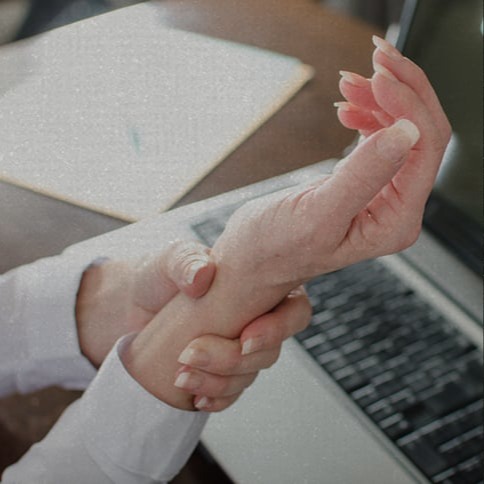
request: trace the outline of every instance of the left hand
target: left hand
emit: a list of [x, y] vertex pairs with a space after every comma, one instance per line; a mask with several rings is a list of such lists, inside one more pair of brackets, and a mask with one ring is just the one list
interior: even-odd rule
[[84, 273], [77, 296], [76, 309], [76, 318], [79, 342], [82, 352], [95, 367], [99, 367], [116, 341], [122, 336], [134, 332], [140, 332], [162, 308], [180, 291], [192, 298], [201, 297], [209, 289], [215, 274], [215, 265], [209, 254], [209, 249], [198, 242], [177, 242], [172, 243], [158, 255], [141, 260], [125, 261], [107, 261], [101, 265], [89, 267]]
[[251, 385], [260, 370], [272, 366], [278, 359], [283, 341], [305, 328], [309, 323], [311, 315], [311, 307], [304, 288], [300, 286], [289, 294], [276, 308], [255, 320], [244, 328], [239, 338], [233, 340], [212, 334], [202, 336], [192, 341], [181, 354], [177, 362], [184, 364], [177, 372], [175, 385], [195, 395], [194, 405], [197, 409], [210, 412], [221, 411], [234, 403], [241, 395], [245, 388]]
[[[157, 256], [140, 261], [107, 261], [101, 265], [88, 268], [83, 276], [77, 298], [76, 313], [79, 339], [81, 350], [94, 366], [99, 367], [116, 341], [125, 334], [141, 331], [162, 308], [180, 291], [192, 298], [200, 298], [210, 289], [216, 270], [215, 265], [210, 256], [210, 249], [197, 242], [175, 242]], [[305, 291], [302, 287], [289, 294], [276, 308], [247, 325], [238, 339], [230, 339], [212, 335], [201, 336], [190, 343], [179, 360], [183, 365], [179, 373], [189, 374], [191, 382], [196, 378], [201, 383], [195, 388], [185, 390], [195, 395], [194, 404], [196, 408], [208, 411], [220, 411], [235, 402], [245, 388], [251, 384], [261, 369], [268, 368], [277, 360], [283, 341], [305, 327], [309, 322], [311, 310]]]

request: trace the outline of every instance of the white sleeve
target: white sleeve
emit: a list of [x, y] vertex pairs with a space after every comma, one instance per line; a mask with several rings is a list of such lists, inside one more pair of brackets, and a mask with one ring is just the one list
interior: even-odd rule
[[126, 371], [121, 361], [123, 350], [134, 336], [130, 335], [121, 339], [107, 357], [98, 374], [81, 399], [71, 405], [43, 441], [33, 446], [19, 462], [6, 470], [3, 476], [3, 484], [25, 484], [35, 482], [39, 484], [66, 483], [78, 484], [91, 483], [141, 484], [165, 482], [173, 478], [184, 464], [195, 447], [208, 415], [202, 412], [191, 412], [175, 409], [163, 403], [142, 388]]
[[55, 384], [70, 389], [84, 389], [96, 374], [96, 370], [80, 352], [75, 321], [75, 301], [82, 273], [92, 260], [87, 254], [71, 253], [55, 257], [42, 259], [34, 263], [20, 267], [0, 276], [0, 396], [14, 392], [24, 393]]

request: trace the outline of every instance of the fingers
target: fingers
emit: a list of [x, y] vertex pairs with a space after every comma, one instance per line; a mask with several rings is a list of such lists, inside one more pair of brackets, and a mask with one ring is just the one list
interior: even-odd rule
[[151, 314], [155, 314], [180, 291], [194, 298], [202, 296], [209, 289], [215, 274], [215, 262], [211, 259], [209, 249], [200, 243], [195, 241], [185, 242], [178, 241], [173, 243], [157, 257], [151, 257], [144, 260], [141, 265], [137, 262], [133, 291], [136, 304]]
[[383, 39], [373, 36], [373, 42], [377, 48], [373, 55], [373, 61], [374, 65], [380, 65], [391, 71], [401, 82], [410, 86], [430, 112], [437, 126], [438, 130], [442, 133], [444, 137], [450, 135], [450, 125], [435, 92], [422, 69], [407, 58], [403, 57], [399, 51], [389, 43]]
[[220, 398], [227, 397], [241, 393], [246, 388], [252, 384], [258, 373], [250, 373], [246, 374], [225, 376], [210, 374], [204, 372], [190, 367], [182, 367], [177, 374], [175, 382], [175, 386], [195, 395], [205, 396], [209, 398]]
[[242, 355], [242, 348], [239, 339], [232, 340], [216, 335], [205, 335], [192, 341], [180, 355], [178, 362], [189, 367], [201, 370], [207, 373], [224, 376], [237, 375], [241, 375], [255, 372], [273, 365], [277, 359], [279, 355], [281, 340], [275, 346], [260, 350], [249, 355]]
[[370, 112], [381, 109], [374, 98], [371, 86], [371, 80], [352, 72], [344, 71], [340, 71], [341, 78], [339, 84], [340, 91], [347, 100], [363, 109], [364, 109]]
[[380, 129], [384, 126], [375, 115], [375, 112], [363, 109], [356, 105], [346, 102], [338, 102], [334, 105], [338, 108], [337, 114], [341, 124], [350, 129], [359, 130], [363, 135], [367, 136], [373, 132]]
[[[373, 41], [376, 47], [373, 56], [373, 62], [376, 74], [371, 81], [353, 73], [341, 71], [340, 90], [343, 95], [352, 106], [350, 114], [344, 112], [346, 104], [339, 106], [338, 116], [343, 124], [351, 129], [358, 129], [362, 131], [371, 131], [372, 127], [368, 127], [365, 116], [356, 116], [355, 111], [371, 112], [376, 119], [383, 126], [391, 125], [394, 119], [406, 118], [414, 122], [422, 132], [422, 139], [420, 144], [424, 144], [427, 140], [431, 142], [430, 148], [442, 149], [447, 145], [451, 132], [451, 128], [438, 99], [424, 72], [410, 60], [402, 56], [398, 50], [386, 41], [374, 36]], [[384, 77], [398, 81], [412, 91], [412, 97], [408, 98], [400, 93], [389, 92], [389, 84], [381, 81]], [[434, 129], [425, 134], [425, 125], [419, 124], [419, 120]], [[412, 99], [411, 103], [400, 103], [399, 98]]]
[[346, 128], [359, 130], [364, 136], [368, 136], [377, 130], [383, 127], [387, 127], [394, 123], [394, 118], [385, 113], [377, 103], [374, 97], [371, 83], [371, 79], [367, 79], [354, 73], [346, 71], [340, 71], [341, 77], [339, 85], [340, 91], [348, 102], [339, 102], [334, 104], [338, 109], [337, 114], [340, 121]]
[[309, 324], [312, 310], [304, 288], [300, 286], [294, 290], [272, 311], [257, 319], [243, 329], [240, 337], [240, 341], [242, 346], [242, 355], [248, 355], [254, 352], [276, 348], [286, 339], [302, 330]]
[[[340, 219], [343, 224], [349, 223], [392, 179], [401, 167], [419, 137], [419, 131], [415, 125], [407, 120], [401, 120], [390, 127], [379, 130], [357, 146], [355, 150], [339, 164], [338, 169], [330, 179], [326, 181], [324, 185], [316, 189], [314, 195], [315, 199], [311, 205], [315, 211], [321, 210], [322, 204], [326, 204], [326, 209], [331, 209], [334, 219]], [[318, 203], [318, 197], [321, 197], [321, 203]]]
[[256, 372], [273, 365], [278, 357], [281, 345], [284, 340], [305, 328], [309, 323], [311, 315], [311, 307], [304, 289], [302, 286], [293, 291], [272, 311], [258, 318], [247, 326], [243, 331], [239, 340], [233, 340], [214, 335], [204, 335], [191, 342], [180, 355], [178, 362], [210, 373], [221, 375], [238, 375]]
[[204, 396], [195, 396], [194, 401], [194, 406], [199, 410], [207, 412], [218, 412], [224, 410], [230, 406], [241, 396], [242, 392], [241, 393], [221, 398], [211, 398]]
[[384, 111], [396, 119], [408, 119], [417, 125], [422, 134], [416, 149], [428, 151], [437, 151], [441, 150], [444, 142], [440, 130], [436, 127], [434, 119], [424, 103], [413, 89], [408, 85], [401, 82], [389, 71], [381, 66], [376, 66], [378, 70], [374, 75], [372, 79], [372, 86], [375, 98]]
[[[443, 153], [450, 138], [451, 128], [437, 97], [424, 72], [410, 60], [404, 57], [390, 44], [382, 39], [375, 37], [374, 42], [377, 47], [373, 55], [375, 73], [370, 82], [360, 76], [344, 73], [340, 85], [341, 90], [351, 105], [351, 110], [344, 111], [348, 103], [339, 105], [338, 116], [344, 125], [353, 129], [358, 129], [364, 134], [374, 129], [376, 123], [368, 117], [367, 110], [375, 101], [380, 110], [371, 112], [376, 121], [384, 126], [392, 119], [409, 119], [417, 126], [421, 134], [420, 140], [404, 165], [392, 181], [399, 199], [408, 211], [421, 212], [433, 184], [442, 159]], [[369, 83], [372, 89], [369, 93]]]
[[409, 160], [395, 178], [394, 185], [400, 197], [408, 206], [408, 210], [421, 210], [433, 185], [446, 147], [450, 138], [451, 128], [436, 95], [423, 71], [410, 60], [405, 58], [392, 46], [387, 42], [380, 39], [376, 39], [377, 48], [373, 57], [376, 73], [372, 80], [372, 87], [376, 101], [384, 110], [397, 119], [403, 117], [409, 119], [417, 125], [421, 133], [421, 138]]
[[163, 256], [163, 262], [167, 261], [166, 268], [166, 274], [176, 285], [179, 290], [191, 297], [199, 297], [207, 292], [213, 280], [215, 273], [215, 264], [210, 257], [210, 249], [199, 242], [195, 241], [187, 242], [176, 242], [172, 244], [170, 248]]
[[[311, 318], [311, 308], [305, 291], [302, 286], [291, 292], [273, 311], [255, 320], [244, 329], [242, 344], [240, 340], [232, 340], [215, 335], [204, 335], [191, 342], [177, 360], [183, 365], [177, 373], [175, 385], [196, 396], [194, 404], [198, 409], [211, 412], [223, 410], [232, 404], [239, 396], [254, 380], [259, 370], [270, 367], [277, 361], [282, 343], [285, 339], [306, 327]], [[244, 345], [244, 355], [241, 349]]]

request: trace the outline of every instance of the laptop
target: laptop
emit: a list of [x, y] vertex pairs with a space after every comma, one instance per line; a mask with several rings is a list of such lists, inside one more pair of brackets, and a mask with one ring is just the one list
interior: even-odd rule
[[[278, 363], [262, 374], [233, 407], [210, 418], [202, 437], [202, 444], [235, 483], [292, 484], [297, 483], [332, 484], [483, 483], [481, 465], [483, 413], [482, 316], [482, 87], [482, 3], [478, 0], [411, 0], [405, 4], [397, 46], [426, 70], [453, 124], [453, 137], [425, 214], [424, 229], [416, 245], [400, 254], [367, 261], [312, 280], [306, 285], [313, 308], [311, 326], [285, 343]], [[165, 213], [79, 245], [99, 254], [108, 247], [117, 257], [150, 250], [159, 233], [164, 237], [198, 238], [211, 245], [220, 234], [230, 214], [245, 201], [273, 191], [309, 181], [332, 169], [333, 159], [297, 171]]]

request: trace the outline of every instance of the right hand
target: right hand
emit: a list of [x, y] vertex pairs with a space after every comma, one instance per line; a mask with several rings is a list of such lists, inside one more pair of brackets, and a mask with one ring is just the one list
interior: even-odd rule
[[[376, 72], [370, 80], [354, 75], [360, 82], [356, 85], [343, 78], [339, 88], [349, 101], [339, 108], [338, 114], [343, 124], [357, 129], [368, 138], [361, 142], [354, 151], [339, 164], [335, 173], [304, 190], [269, 197], [267, 201], [257, 200], [242, 207], [229, 222], [227, 229], [214, 247], [214, 257], [235, 266], [238, 272], [243, 267], [264, 275], [262, 284], [297, 284], [313, 276], [340, 268], [361, 260], [399, 251], [411, 245], [419, 234], [424, 207], [433, 184], [451, 133], [450, 125], [428, 80], [422, 70], [381, 38], [373, 57]], [[411, 136], [402, 131], [401, 127], [413, 129]], [[417, 131], [411, 123], [419, 129], [420, 138], [415, 145]], [[396, 122], [403, 119], [411, 121], [403, 124]]]

